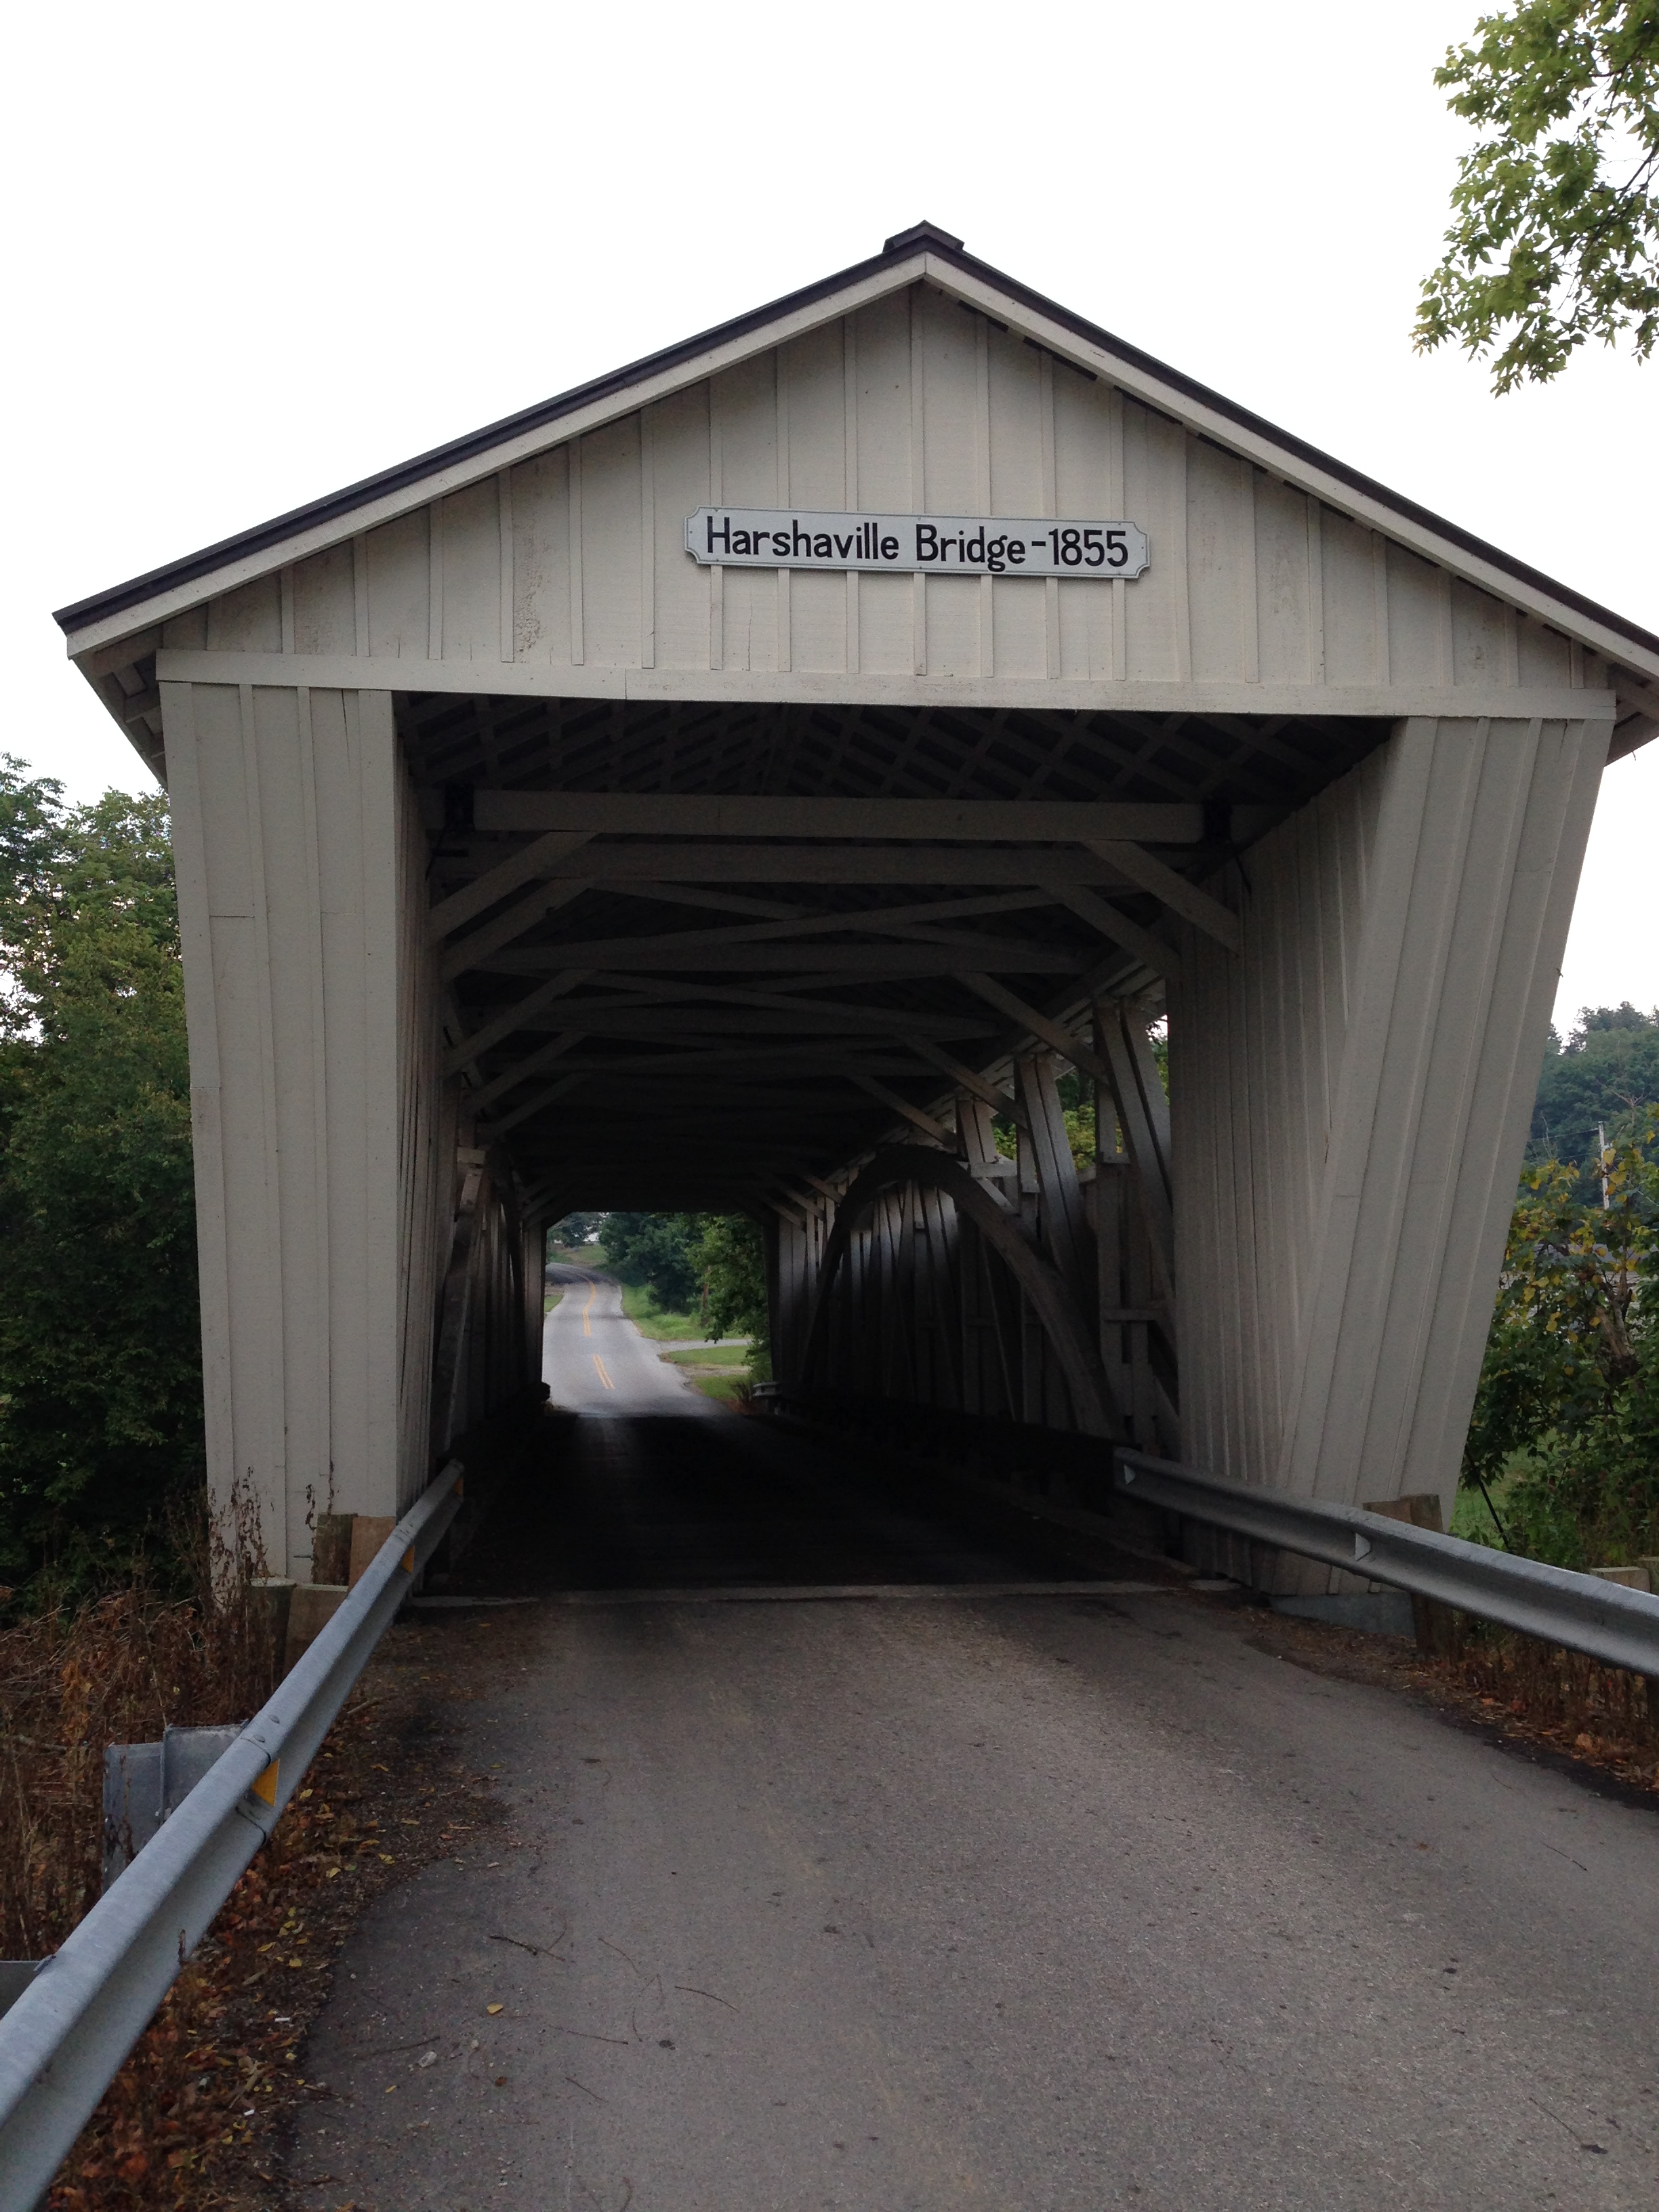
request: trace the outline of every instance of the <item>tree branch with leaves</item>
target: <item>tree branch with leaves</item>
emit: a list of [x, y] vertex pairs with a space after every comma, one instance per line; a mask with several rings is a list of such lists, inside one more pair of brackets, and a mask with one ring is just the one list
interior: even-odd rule
[[1583, 343], [1631, 334], [1638, 359], [1646, 360], [1659, 337], [1659, 280], [1653, 260], [1659, 218], [1659, 0], [1526, 0], [1512, 9], [1480, 17], [1470, 42], [1450, 49], [1434, 81], [1450, 94], [1449, 108], [1480, 130], [1480, 143], [1461, 158], [1443, 259], [1424, 283], [1413, 337], [1419, 352], [1455, 339], [1474, 358], [1491, 358], [1496, 392], [1555, 377]]

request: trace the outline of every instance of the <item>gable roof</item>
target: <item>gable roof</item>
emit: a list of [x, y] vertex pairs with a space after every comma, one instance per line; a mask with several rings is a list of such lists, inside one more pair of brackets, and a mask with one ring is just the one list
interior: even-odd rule
[[741, 316], [138, 577], [55, 611], [73, 652], [84, 651], [380, 521], [535, 452], [607, 421], [924, 277], [987, 314], [1000, 314], [1032, 343], [1115, 383], [1222, 445], [1564, 630], [1650, 682], [1659, 682], [1659, 637], [1259, 416], [968, 253], [962, 240], [926, 222], [889, 238], [879, 254]]

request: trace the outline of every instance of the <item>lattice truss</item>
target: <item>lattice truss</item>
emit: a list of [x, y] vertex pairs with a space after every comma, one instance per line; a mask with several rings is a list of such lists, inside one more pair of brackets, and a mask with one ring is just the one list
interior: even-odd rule
[[1235, 860], [1248, 884], [1248, 845], [1382, 741], [1388, 725], [1360, 720], [678, 702], [430, 697], [401, 702], [401, 733], [434, 840], [429, 929], [445, 988], [449, 1071], [464, 1075], [480, 1139], [504, 1140], [529, 1189], [556, 1189], [564, 1206], [753, 1207], [787, 1182], [844, 1177], [890, 1133], [958, 1148], [951, 1101], [1005, 1095], [1013, 1056], [1036, 1039], [1056, 1047], [1102, 997], [1157, 996], [1177, 962], [1175, 921], [1236, 941], [1234, 911], [1199, 885]]

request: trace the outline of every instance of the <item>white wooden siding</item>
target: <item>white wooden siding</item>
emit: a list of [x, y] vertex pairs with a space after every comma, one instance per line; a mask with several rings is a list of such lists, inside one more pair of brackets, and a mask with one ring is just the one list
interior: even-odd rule
[[1389, 744], [1254, 848], [1222, 887], [1243, 921], [1243, 951], [1236, 960], [1194, 930], [1182, 931], [1182, 974], [1170, 993], [1183, 1441], [1187, 1457], [1222, 1474], [1352, 1503], [1434, 1489], [1449, 1514], [1550, 1007], [1607, 738], [1607, 724], [1420, 720], [1406, 722]]
[[[1017, 683], [1028, 703], [1031, 685], [1140, 684], [1293, 687], [1315, 708], [1324, 687], [1572, 687], [1587, 681], [1583, 659], [1564, 637], [1127, 394], [1073, 368], [929, 286], [917, 285], [639, 410], [175, 617], [163, 627], [166, 648], [472, 664], [569, 673], [577, 690], [622, 671], [787, 678], [792, 672]], [[1126, 515], [1148, 532], [1152, 566], [1136, 582], [834, 575], [697, 567], [684, 551], [684, 519], [706, 501], [902, 511]]]
[[438, 992], [424, 928], [426, 844], [397, 749], [389, 694], [214, 685], [169, 685], [166, 709], [191, 1060], [210, 1480], [222, 1505], [239, 1487], [260, 1500], [271, 1568], [306, 1575], [315, 1510], [392, 1512], [407, 1501], [427, 1473], [430, 1367], [437, 1279], [446, 1258], [453, 1109], [441, 1085]]

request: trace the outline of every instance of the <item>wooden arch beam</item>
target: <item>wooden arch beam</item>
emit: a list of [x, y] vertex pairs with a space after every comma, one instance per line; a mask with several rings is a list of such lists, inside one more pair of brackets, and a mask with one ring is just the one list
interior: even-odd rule
[[878, 1152], [840, 1200], [821, 1267], [819, 1285], [802, 1364], [803, 1379], [810, 1378], [826, 1344], [830, 1295], [854, 1231], [877, 1199], [896, 1186], [912, 1182], [949, 1196], [959, 1212], [973, 1222], [1024, 1291], [1060, 1363], [1080, 1428], [1086, 1433], [1121, 1440], [1127, 1433], [1084, 1319], [1060, 1271], [1030, 1243], [1010, 1214], [996, 1203], [959, 1163], [939, 1152], [920, 1146], [890, 1146]]

